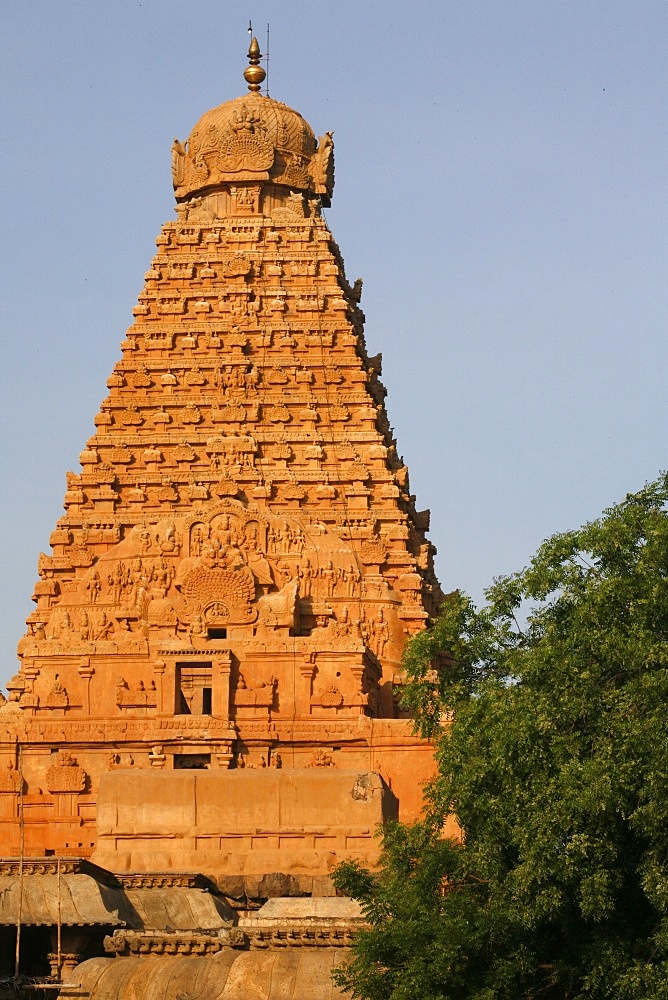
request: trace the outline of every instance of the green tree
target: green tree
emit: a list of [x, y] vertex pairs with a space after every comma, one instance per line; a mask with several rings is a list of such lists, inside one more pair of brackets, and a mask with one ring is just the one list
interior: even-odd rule
[[[463, 595], [452, 595], [435, 625], [411, 641], [405, 663], [410, 680], [403, 699], [415, 713], [419, 730], [435, 740], [438, 773], [429, 787], [426, 820], [411, 827], [397, 825], [384, 831], [382, 866], [374, 875], [351, 863], [338, 868], [337, 886], [361, 900], [370, 926], [358, 935], [351, 964], [338, 972], [338, 983], [366, 1000], [613, 998], [617, 1000], [667, 1000], [668, 982], [668, 476], [663, 476], [583, 528], [547, 539], [525, 571], [496, 581], [486, 594], [489, 605], [479, 612]], [[455, 815], [464, 836], [459, 841], [442, 838], [443, 822], [447, 814]]]

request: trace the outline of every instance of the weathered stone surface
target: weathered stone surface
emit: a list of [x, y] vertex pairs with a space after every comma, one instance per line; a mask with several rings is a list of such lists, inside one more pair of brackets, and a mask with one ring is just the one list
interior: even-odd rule
[[299, 879], [293, 875], [287, 875], [283, 873], [274, 872], [265, 875], [259, 880], [258, 887], [258, 898], [286, 897], [298, 897], [304, 895]]
[[262, 898], [283, 893], [276, 881], [289, 875], [274, 876], [274, 891], [268, 874], [282, 865], [291, 873], [324, 875], [332, 870], [339, 856], [354, 857], [373, 865], [379, 847], [375, 833], [378, 825], [396, 816], [396, 801], [378, 774], [315, 768], [311, 769], [155, 772], [110, 772], [101, 778], [98, 803], [98, 846], [94, 856], [96, 863], [117, 872], [185, 870], [219, 873], [242, 872], [258, 876], [257, 884], [244, 886], [249, 896]]
[[339, 895], [330, 876], [314, 876], [312, 881], [310, 894], [317, 897], [325, 897]]
[[283, 949], [275, 951], [220, 952], [210, 957], [171, 957], [161, 961], [135, 957], [111, 959], [96, 958], [79, 965], [70, 975], [70, 981], [79, 983], [78, 995], [89, 1000], [179, 1000], [186, 996], [196, 997], [200, 1000], [246, 1000], [250, 997], [267, 1000], [339, 1000], [344, 995], [332, 985], [331, 971], [345, 959], [345, 950], [322, 947], [311, 949]]
[[217, 876], [216, 880], [216, 884], [220, 892], [224, 895], [234, 900], [242, 900], [249, 895], [243, 875], [222, 874]]
[[273, 872], [261, 876], [221, 874], [216, 874], [216, 884], [221, 893], [236, 901], [242, 901], [246, 899], [267, 899], [277, 897], [328, 896], [336, 896], [338, 893], [330, 876], [322, 875], [287, 874], [282, 872]]
[[330, 921], [334, 924], [342, 922], [347, 925], [351, 923], [363, 921], [363, 916], [360, 905], [357, 901], [341, 896], [290, 898], [282, 897], [269, 899], [257, 912], [253, 917], [241, 921], [240, 926], [244, 927], [278, 924], [283, 925], [290, 922], [304, 923], [310, 921], [316, 923]]

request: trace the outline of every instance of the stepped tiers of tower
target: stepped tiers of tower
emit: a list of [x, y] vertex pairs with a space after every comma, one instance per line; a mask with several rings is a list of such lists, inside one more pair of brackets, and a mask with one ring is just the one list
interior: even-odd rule
[[408, 637], [424, 627], [443, 599], [432, 568], [433, 546], [426, 540], [429, 512], [417, 510], [385, 410], [380, 357], [366, 353], [359, 282], [349, 285], [337, 246], [320, 211], [334, 184], [331, 134], [317, 142], [301, 115], [254, 91], [206, 114], [185, 145], [175, 142], [172, 153], [178, 217], [162, 226], [154, 256], [90, 437], [80, 455], [81, 472], [67, 474], [65, 510], [50, 537], [51, 553], [40, 555], [34, 609], [18, 651], [21, 663], [0, 713], [0, 835], [7, 853], [46, 854], [90, 857], [114, 871], [184, 869], [201, 871], [326, 873], [342, 857], [375, 857], [374, 826], [387, 814], [410, 820], [420, 812], [421, 784], [433, 771], [432, 752], [397, 706], [402, 652]]

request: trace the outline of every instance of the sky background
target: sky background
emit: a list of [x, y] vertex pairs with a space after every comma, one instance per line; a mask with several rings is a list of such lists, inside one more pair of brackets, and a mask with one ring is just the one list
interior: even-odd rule
[[668, 3], [645, 0], [491, 0], [284, 2], [5, 0], [0, 4], [2, 121], [2, 266], [1, 465], [0, 681], [16, 670], [15, 648], [29, 613], [38, 557], [62, 511], [66, 470], [74, 469], [93, 424], [163, 223], [174, 217], [169, 154], [174, 135], [184, 141], [203, 111], [243, 93], [250, 17], [263, 49], [270, 22], [269, 92], [302, 113], [317, 133], [335, 131], [336, 185], [328, 222], [343, 253], [349, 280], [363, 276], [368, 353], [383, 352], [388, 409], [420, 508], [430, 507], [438, 574], [445, 589], [464, 588], [478, 601], [493, 577], [522, 568], [545, 537], [592, 519], [668, 466], [666, 131]]

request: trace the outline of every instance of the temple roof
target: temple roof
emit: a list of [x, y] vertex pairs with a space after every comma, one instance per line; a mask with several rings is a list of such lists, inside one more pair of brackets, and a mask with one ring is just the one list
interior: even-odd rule
[[137, 956], [110, 959], [94, 958], [78, 966], [71, 974], [83, 994], [94, 1000], [133, 1000], [139, 995], [145, 1000], [177, 1000], [186, 996], [206, 1000], [247, 1000], [251, 996], [262, 996], [264, 1000], [293, 1000], [306, 996], [326, 1000], [343, 1000], [343, 995], [332, 982], [332, 972], [344, 957], [341, 949], [321, 947], [241, 951], [227, 949], [210, 956], [176, 955], [165, 961], [153, 961]]
[[313, 130], [300, 114], [285, 104], [258, 92], [265, 73], [259, 65], [260, 51], [255, 38], [248, 53], [251, 64], [244, 74], [249, 82], [249, 93], [220, 105], [206, 112], [195, 125], [185, 145], [174, 139], [172, 150], [173, 181], [177, 199], [181, 200], [201, 191], [212, 189], [223, 184], [253, 181], [269, 181], [316, 195], [323, 195], [327, 204], [333, 188], [333, 145], [330, 132], [322, 137], [318, 147]]
[[[15, 925], [20, 918], [22, 925], [54, 926], [59, 923], [65, 926], [93, 926], [187, 930], [203, 928], [214, 930], [229, 926], [235, 915], [223, 899], [210, 891], [209, 882], [196, 875], [151, 874], [117, 876], [83, 859], [24, 859], [22, 864], [16, 859], [0, 861], [0, 925]], [[18, 877], [22, 867], [24, 878]]]

